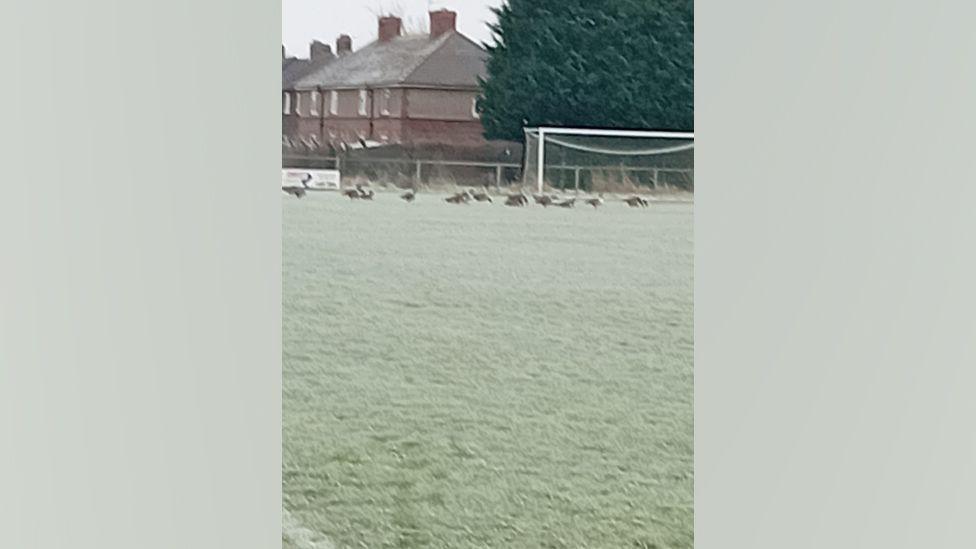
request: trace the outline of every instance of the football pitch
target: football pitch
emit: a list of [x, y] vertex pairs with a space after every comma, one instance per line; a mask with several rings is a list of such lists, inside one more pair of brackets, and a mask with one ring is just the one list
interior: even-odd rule
[[659, 204], [633, 209], [611, 198], [603, 208], [510, 208], [495, 204], [449, 205], [442, 195], [422, 194], [410, 205], [385, 192], [372, 201], [351, 201], [335, 193], [314, 192], [302, 199], [282, 196], [283, 218], [283, 494], [285, 547], [546, 548], [692, 548], [693, 535], [693, 204]]

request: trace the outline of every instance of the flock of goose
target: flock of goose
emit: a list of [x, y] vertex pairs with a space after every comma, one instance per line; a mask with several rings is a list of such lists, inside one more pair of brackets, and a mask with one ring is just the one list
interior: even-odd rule
[[[444, 199], [449, 204], [467, 204], [473, 202], [485, 202], [492, 203], [494, 198], [486, 191], [479, 192], [469, 189], [450, 196]], [[535, 203], [544, 207], [551, 206], [565, 208], [573, 208], [578, 200], [576, 196], [565, 198], [555, 194], [532, 194], [531, 198]], [[343, 190], [342, 195], [352, 200], [373, 200], [375, 195], [373, 190], [364, 188], [362, 184], [357, 184], [355, 188]], [[530, 196], [520, 192], [505, 195], [504, 205], [514, 207], [524, 207], [530, 203]], [[632, 208], [648, 207], [650, 203], [647, 199], [636, 194], [624, 198], [623, 202]], [[602, 193], [598, 196], [582, 198], [578, 201], [595, 208], [601, 207], [605, 203]], [[282, 190], [290, 195], [300, 198], [304, 197], [308, 188], [307, 183], [303, 181], [303, 187], [286, 187]], [[399, 197], [408, 203], [416, 200], [417, 194], [415, 190], [409, 190]]]
[[355, 188], [342, 191], [342, 195], [347, 197], [353, 200], [357, 199], [366, 200], [373, 200], [374, 196], [374, 192], [370, 189], [365, 189], [358, 183]]
[[[597, 208], [605, 203], [602, 193], [598, 196], [581, 198], [574, 196], [563, 198], [556, 194], [540, 194], [526, 195], [523, 191], [505, 195], [504, 206], [523, 207], [530, 203], [530, 199], [540, 206], [547, 207], [551, 206], [566, 208], [574, 208], [578, 200], [584, 204]], [[473, 202], [494, 202], [491, 196], [487, 191], [477, 192], [472, 189], [454, 194], [444, 199], [447, 203], [456, 204], [465, 204]], [[623, 202], [632, 207], [648, 207], [651, 202], [647, 199], [636, 194], [624, 198]], [[408, 202], [416, 200], [416, 191], [410, 190], [399, 197]]]

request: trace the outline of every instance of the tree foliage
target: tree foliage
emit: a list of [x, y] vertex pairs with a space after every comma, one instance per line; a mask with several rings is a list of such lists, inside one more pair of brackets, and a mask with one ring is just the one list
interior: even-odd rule
[[509, 0], [495, 11], [498, 22], [491, 27], [496, 44], [488, 45], [487, 79], [481, 81], [482, 95], [479, 105], [486, 136], [492, 139], [521, 139], [523, 127], [545, 125], [579, 127], [640, 128], [668, 130], [693, 130], [693, 0]]

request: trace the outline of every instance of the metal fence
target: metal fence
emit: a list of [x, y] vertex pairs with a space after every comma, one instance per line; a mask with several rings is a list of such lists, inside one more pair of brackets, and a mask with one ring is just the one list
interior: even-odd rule
[[457, 184], [482, 186], [493, 185], [498, 188], [520, 181], [521, 165], [513, 163], [481, 161], [396, 158], [384, 158], [337, 156], [329, 157], [284, 155], [282, 168], [307, 168], [340, 170], [344, 177], [363, 177], [370, 180], [382, 180], [401, 186], [419, 185], [442, 182], [452, 182]]
[[[590, 191], [601, 188], [616, 185], [630, 185], [638, 187], [648, 187], [655, 190], [671, 188], [691, 191], [694, 187], [694, 170], [678, 168], [652, 168], [581, 165], [546, 165], [545, 182], [547, 186], [562, 190]], [[530, 177], [524, 181], [526, 185], [534, 188], [536, 184], [534, 178]]]
[[[454, 184], [468, 186], [506, 186], [523, 184], [522, 165], [514, 163], [482, 161], [428, 159], [284, 155], [282, 168], [333, 169], [341, 171], [344, 178], [361, 178], [371, 181], [388, 183], [403, 187], [433, 184]], [[694, 169], [621, 167], [585, 165], [547, 165], [546, 170], [546, 186], [563, 190], [591, 191], [616, 184], [624, 184], [656, 189], [675, 188], [692, 191], [694, 187]]]

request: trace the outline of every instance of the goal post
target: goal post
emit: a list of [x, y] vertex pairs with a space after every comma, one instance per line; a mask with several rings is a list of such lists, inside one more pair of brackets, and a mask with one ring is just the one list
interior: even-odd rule
[[523, 185], [542, 193], [546, 187], [599, 192], [646, 187], [655, 189], [674, 188], [692, 191], [694, 166], [694, 132], [651, 131], [553, 127], [525, 128], [525, 164], [523, 168]]

